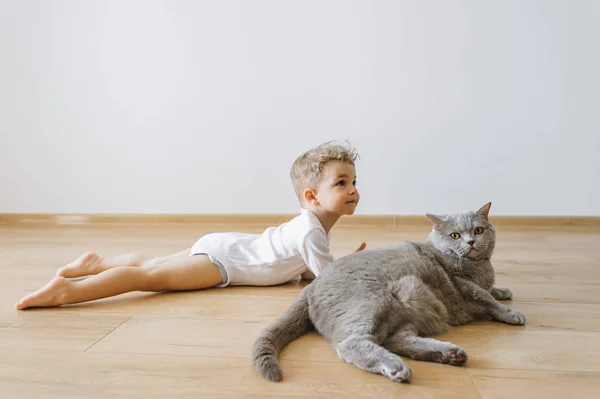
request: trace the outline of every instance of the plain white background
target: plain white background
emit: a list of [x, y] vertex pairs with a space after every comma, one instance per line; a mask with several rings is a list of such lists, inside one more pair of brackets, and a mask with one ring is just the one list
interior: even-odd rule
[[357, 214], [415, 214], [470, 210], [492, 200], [494, 214], [523, 215], [600, 215], [599, 142], [599, 1], [502, 1], [277, 1], [0, 1], [0, 213], [296, 213], [299, 208], [288, 178], [290, 164], [302, 151], [329, 139], [348, 139], [359, 149], [358, 178], [362, 199]]

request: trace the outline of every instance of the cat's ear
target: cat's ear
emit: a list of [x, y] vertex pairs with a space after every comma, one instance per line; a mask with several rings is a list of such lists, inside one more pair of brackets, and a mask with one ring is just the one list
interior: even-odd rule
[[426, 217], [430, 220], [433, 225], [434, 230], [438, 230], [441, 225], [443, 224], [444, 220], [439, 216], [432, 214], [426, 214]]
[[477, 211], [476, 214], [483, 216], [487, 219], [488, 219], [489, 212], [491, 207], [491, 202], [490, 202], [486, 204]]

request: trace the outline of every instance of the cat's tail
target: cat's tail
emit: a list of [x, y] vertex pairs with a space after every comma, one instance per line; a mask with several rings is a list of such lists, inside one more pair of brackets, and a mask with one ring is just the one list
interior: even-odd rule
[[278, 363], [278, 352], [288, 344], [313, 328], [313, 326], [309, 318], [308, 303], [306, 290], [311, 287], [309, 285], [302, 290], [289, 308], [277, 319], [263, 330], [253, 345], [252, 358], [255, 367], [262, 376], [267, 379], [274, 382], [282, 381], [282, 370]]

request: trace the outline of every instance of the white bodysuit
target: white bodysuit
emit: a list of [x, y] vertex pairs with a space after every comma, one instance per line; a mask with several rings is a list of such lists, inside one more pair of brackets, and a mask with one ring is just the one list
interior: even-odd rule
[[276, 227], [269, 227], [261, 234], [235, 233], [214, 233], [203, 236], [192, 246], [190, 255], [207, 254], [213, 262], [218, 263], [226, 270], [227, 277], [220, 286], [235, 285], [250, 285], [263, 286], [283, 284], [290, 281], [308, 271], [316, 276], [333, 261], [333, 256], [330, 252], [329, 245], [329, 237], [319, 220], [310, 210], [302, 209], [300, 215], [291, 220]]

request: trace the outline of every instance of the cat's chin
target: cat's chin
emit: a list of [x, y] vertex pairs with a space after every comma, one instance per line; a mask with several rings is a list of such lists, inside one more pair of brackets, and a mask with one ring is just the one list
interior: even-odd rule
[[456, 254], [460, 257], [466, 258], [472, 260], [478, 259], [477, 258], [480, 252], [473, 248], [472, 248], [470, 249], [462, 254], [462, 255], [458, 253]]
[[479, 251], [473, 248], [463, 252], [452, 249], [444, 251], [442, 251], [449, 255], [454, 255], [460, 258], [465, 258], [471, 260], [477, 260], [479, 255], [481, 254], [481, 251]]
[[489, 253], [488, 254], [487, 248], [482, 248], [484, 249], [472, 249], [465, 254], [464, 257], [471, 260], [477, 261], [483, 259], [487, 257]]

